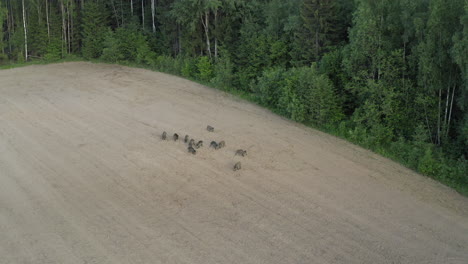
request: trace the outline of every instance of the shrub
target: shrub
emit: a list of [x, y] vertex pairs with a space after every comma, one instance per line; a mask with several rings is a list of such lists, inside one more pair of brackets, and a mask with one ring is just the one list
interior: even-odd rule
[[106, 33], [104, 39], [104, 49], [103, 49], [101, 58], [106, 61], [111, 62], [117, 62], [124, 59], [124, 55], [120, 53], [119, 46], [119, 41], [112, 30], [109, 29]]
[[0, 53], [0, 65], [2, 65], [8, 63], [8, 56], [5, 54]]
[[295, 93], [290, 85], [285, 85], [287, 86], [282, 87], [280, 97], [278, 101], [278, 109], [280, 113], [298, 122], [303, 122], [305, 119], [305, 107], [302, 102]]
[[[161, 55], [163, 56], [158, 56], [156, 59], [155, 65], [158, 70], [161, 71], [177, 75], [182, 75], [182, 70], [183, 72], [186, 63], [188, 63], [192, 59], [179, 56], [175, 58], [165, 55]], [[189, 74], [191, 72], [185, 72], [185, 74]], [[190, 76], [186, 76], [184, 77], [188, 77]]]
[[326, 75], [317, 73], [315, 66], [309, 67], [293, 68], [289, 70], [280, 67], [276, 68], [271, 68], [263, 72], [262, 76], [257, 79], [257, 83], [253, 86], [253, 90], [258, 101], [262, 104], [273, 108], [283, 115], [290, 117], [297, 121], [308, 121], [323, 126], [330, 126], [338, 124], [344, 117], [332, 83]]
[[216, 86], [222, 88], [231, 88], [233, 85], [234, 78], [233, 69], [233, 65], [229, 57], [223, 56], [218, 59], [214, 66], [214, 78], [210, 81]]
[[82, 56], [88, 59], [95, 58], [99, 58], [102, 54], [104, 46], [103, 46], [105, 33], [106, 31], [105, 23], [106, 17], [103, 7], [101, 3], [90, 1], [86, 1], [83, 12], [83, 16], [82, 47]]
[[429, 176], [433, 176], [437, 174], [437, 163], [434, 157], [432, 148], [428, 147], [425, 151], [424, 156], [420, 159], [418, 167], [418, 171], [424, 174]]
[[139, 45], [137, 48], [136, 62], [141, 64], [145, 64], [150, 66], [154, 66], [155, 64], [156, 58], [157, 56], [155, 52], [151, 51], [149, 46], [145, 43], [144, 45]]
[[25, 61], [25, 56], [23, 50], [19, 50], [18, 52], [17, 50], [17, 62], [20, 63], [24, 63]]
[[188, 57], [183, 59], [182, 67], [181, 72], [182, 76], [188, 78], [192, 78], [196, 77], [197, 73], [197, 69], [196, 60]]
[[344, 118], [337, 96], [332, 83], [326, 75], [318, 73], [314, 64], [313, 66], [308, 67], [295, 68], [291, 70], [291, 78], [294, 79], [294, 85], [298, 95], [303, 102], [306, 111], [307, 121], [320, 125], [331, 124], [336, 124]]
[[156, 58], [156, 64], [155, 62], [156, 67], [159, 71], [166, 72], [170, 73], [177, 74], [177, 72], [174, 66], [175, 65], [175, 61], [172, 57], [165, 55], [161, 55]]
[[107, 61], [112, 62], [127, 61], [154, 66], [156, 59], [156, 54], [152, 52], [144, 35], [136, 29], [134, 25], [130, 25], [127, 27], [118, 28], [114, 33], [111, 29], [105, 34], [104, 47], [101, 58]]
[[51, 40], [47, 47], [47, 50], [45, 56], [45, 60], [50, 61], [55, 61], [60, 59], [62, 55], [61, 44], [60, 39], [58, 38], [51, 38]]
[[202, 81], [206, 82], [210, 81], [213, 77], [213, 73], [214, 71], [213, 66], [210, 60], [207, 56], [203, 56], [199, 58], [197, 64], [196, 64], [198, 71], [198, 79]]
[[279, 67], [277, 68], [271, 68], [264, 71], [262, 75], [257, 80], [257, 84], [253, 85], [252, 89], [256, 97], [261, 104], [267, 106], [271, 107], [276, 108], [278, 107], [279, 99], [281, 95], [281, 90], [286, 84], [284, 79], [286, 70], [283, 68]]

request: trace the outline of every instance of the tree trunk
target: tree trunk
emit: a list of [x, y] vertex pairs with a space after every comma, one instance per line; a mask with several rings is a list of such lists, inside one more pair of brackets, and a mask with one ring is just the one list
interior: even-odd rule
[[449, 84], [447, 86], [446, 105], [445, 107], [444, 122], [444, 128], [447, 125], [449, 108], [450, 91], [450, 87], [451, 83], [449, 81]]
[[65, 12], [64, 7], [63, 0], [60, 1], [61, 6], [62, 20], [62, 59], [65, 52], [66, 40], [66, 33], [65, 16]]
[[71, 53], [73, 51], [74, 35], [74, 26], [73, 13], [74, 7], [75, 9], [74, 2], [71, 2], [70, 7], [70, 8], [72, 12], [69, 11], [70, 17], [70, 44], [71, 50], [70, 48]]
[[152, 23], [153, 33], [157, 32], [156, 31], [155, 22], [155, 0], [151, 0], [151, 5], [152, 19]]
[[440, 132], [441, 134], [441, 101], [442, 93], [440, 88], [439, 91], [439, 96], [438, 111], [438, 115], [437, 132], [437, 145], [440, 145], [441, 142], [440, 138], [441, 138]]
[[212, 57], [211, 55], [211, 51], [209, 35], [209, 11], [205, 11], [204, 20], [202, 16], [201, 18], [202, 24], [204, 28], [206, 40], [207, 49], [207, 53], [210, 58]]
[[217, 36], [219, 32], [218, 31], [217, 15], [218, 11], [216, 8], [216, 11], [214, 13], [214, 22], [215, 26], [214, 43], [214, 55], [216, 61], [218, 57], [218, 40]]
[[111, 3], [113, 10], [117, 25], [117, 27], [120, 27], [119, 22], [119, 21], [117, 13], [114, 2], [114, 0], [111, 0]]
[[144, 0], [141, 0], [142, 10], [142, 27], [144, 31], [145, 26], [145, 22], [144, 7]]
[[218, 48], [217, 39], [215, 36], [214, 43], [214, 55], [216, 61], [218, 57]]
[[14, 14], [13, 7], [11, 3], [11, 0], [10, 1], [10, 12], [9, 12], [11, 15], [11, 32], [14, 33], [15, 31], [15, 23]]
[[425, 116], [426, 122], [428, 133], [430, 139], [432, 144], [434, 144], [434, 140], [432, 132], [432, 126], [431, 128], [427, 112], [426, 104], [424, 102], [423, 105]]
[[123, 8], [123, 4], [122, 0], [120, 0], [120, 7], [121, 11], [120, 9], [121, 13], [121, 25], [124, 25], [124, 17]]
[[9, 52], [11, 55], [12, 50], [11, 41], [11, 34], [12, 30], [13, 18], [12, 9], [10, 0], [9, 0], [7, 8], [9, 8], [7, 16], [7, 22], [8, 38]]
[[131, 0], [131, 15], [133, 18], [133, 0]]
[[177, 24], [177, 49], [178, 47], [177, 53], [178, 51], [177, 55], [182, 53], [182, 48], [181, 41], [182, 43], [181, 38], [182, 38], [180, 30], [180, 24]]
[[452, 112], [453, 108], [453, 104], [456, 87], [456, 84], [454, 84], [454, 86], [452, 90], [452, 95], [450, 108], [449, 113], [447, 125], [447, 129], [446, 134], [448, 137], [449, 132], [451, 117]]
[[37, 4], [37, 9], [38, 19], [37, 17], [38, 21], [38, 25], [42, 24], [41, 23], [42, 16], [41, 13], [41, 5], [39, 1]]
[[48, 39], [50, 42], [50, 27], [49, 20], [48, 1], [50, 0], [45, 0], [46, 6], [46, 21], [47, 25]]
[[22, 6], [23, 22], [24, 29], [25, 45], [25, 56], [26, 62], [28, 59], [28, 55], [27, 38], [27, 33], [26, 22], [25, 11], [25, 7], [24, 0], [22, 0]]
[[67, 15], [67, 35], [68, 49], [68, 53], [71, 53], [71, 33], [70, 20], [71, 22], [70, 13], [70, 2], [67, 2], [67, 9], [66, 7]]

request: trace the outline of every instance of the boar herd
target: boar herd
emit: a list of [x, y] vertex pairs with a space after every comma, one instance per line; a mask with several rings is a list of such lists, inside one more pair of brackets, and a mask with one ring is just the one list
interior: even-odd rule
[[[184, 143], [188, 144], [187, 152], [194, 155], [198, 152], [196, 151], [202, 147], [203, 147], [203, 142], [202, 140], [196, 141], [188, 135], [185, 135], [184, 139]], [[225, 141], [215, 142], [217, 141], [211, 141], [210, 146], [208, 147], [218, 150], [225, 147], [226, 145]], [[242, 149], [239, 149], [235, 151], [235, 156], [240, 156], [244, 157], [247, 155], [247, 151]], [[241, 162], [238, 162], [233, 166], [233, 170], [236, 171], [241, 169]], [[176, 133], [174, 133], [172, 137], [173, 142], [174, 141], [178, 141], [180, 136]], [[206, 128], [208, 132], [214, 132], [214, 127], [208, 125]], [[167, 140], [167, 133], [164, 131], [161, 136], [162, 141], [163, 140]]]

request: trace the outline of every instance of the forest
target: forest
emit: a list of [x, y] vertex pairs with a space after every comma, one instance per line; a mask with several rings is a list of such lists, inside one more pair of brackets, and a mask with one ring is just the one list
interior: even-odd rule
[[0, 67], [31, 62], [53, 62], [75, 58], [143, 67], [177, 75], [242, 96], [283, 116], [340, 137], [378, 153], [445, 184], [466, 195], [468, 188], [468, 0], [190, 0], [0, 0]]

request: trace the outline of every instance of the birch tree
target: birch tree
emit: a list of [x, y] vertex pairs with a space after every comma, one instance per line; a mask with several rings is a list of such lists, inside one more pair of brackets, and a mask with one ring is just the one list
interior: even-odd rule
[[111, 4], [116, 22], [117, 27], [120, 27], [120, 21], [118, 16], [116, 7], [115, 6], [114, 0], [111, 0]]
[[144, 4], [144, 0], [141, 0], [142, 20], [142, 28], [144, 31], [145, 27], [145, 19]]
[[206, 45], [207, 53], [210, 58], [212, 57], [211, 53], [211, 49], [209, 29], [209, 10], [207, 9], [205, 10], [204, 10], [203, 14], [200, 18], [204, 29], [206, 41]]
[[47, 31], [48, 35], [48, 39], [50, 42], [50, 32], [49, 17], [49, 13], [48, 0], [45, 0], [46, 16]]
[[420, 51], [419, 58], [419, 81], [424, 88], [426, 93], [431, 94], [436, 102], [437, 112], [436, 121], [435, 142], [439, 145], [443, 143], [442, 141], [447, 138], [450, 125], [453, 108], [453, 99], [461, 82], [459, 68], [453, 61], [450, 54], [453, 44], [453, 38], [456, 32], [461, 31], [461, 26], [459, 18], [464, 10], [462, 0], [454, 0], [449, 3], [442, 0], [434, 0], [431, 2], [429, 15], [425, 31], [425, 39], [418, 47]]
[[26, 62], [28, 59], [28, 48], [27, 35], [26, 18], [25, 4], [24, 0], [22, 0], [22, 13], [23, 19], [24, 35], [24, 39], [25, 57]]
[[65, 11], [64, 0], [60, 0], [60, 7], [62, 19], [62, 57], [66, 52], [65, 47], [67, 47], [67, 37], [66, 16]]
[[156, 33], [155, 20], [155, 0], [151, 0], [151, 5], [152, 19], [152, 23], [153, 33]]
[[[177, 22], [186, 27], [187, 30], [192, 33], [196, 33], [197, 25], [201, 25], [203, 29], [203, 37], [205, 40], [205, 45], [206, 55], [212, 58], [212, 51], [211, 44], [212, 38], [210, 29], [212, 28], [211, 15], [217, 13], [217, 11], [221, 6], [221, 1], [217, 0], [187, 0], [183, 1], [175, 2], [173, 8], [172, 13], [176, 19]], [[216, 55], [217, 53], [217, 42], [216, 44]]]

